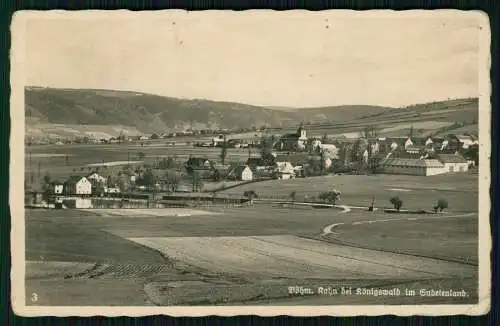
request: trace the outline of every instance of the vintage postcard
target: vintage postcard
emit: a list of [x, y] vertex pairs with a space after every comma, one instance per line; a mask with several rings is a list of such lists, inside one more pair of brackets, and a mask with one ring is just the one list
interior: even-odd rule
[[11, 63], [11, 132], [12, 302], [15, 313], [25, 316], [137, 316], [159, 314], [176, 316], [229, 315], [293, 316], [412, 315], [484, 314], [490, 310], [490, 54], [490, 28], [487, 14], [454, 10], [432, 11], [212, 11], [194, 12], [168, 10], [153, 12], [105, 11], [20, 11], [13, 16]]

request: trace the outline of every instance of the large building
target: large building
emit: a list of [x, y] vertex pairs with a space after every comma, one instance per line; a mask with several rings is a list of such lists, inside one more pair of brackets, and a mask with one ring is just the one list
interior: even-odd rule
[[467, 172], [470, 164], [465, 158], [457, 154], [440, 154], [433, 158], [423, 158], [419, 159], [415, 158], [405, 158], [389, 157], [383, 161], [381, 165], [384, 172], [390, 174], [398, 174], [415, 175], [428, 176], [447, 173], [460, 172]]
[[307, 134], [306, 130], [302, 124], [301, 124], [295, 133], [291, 133], [283, 135], [278, 143], [278, 150], [287, 150], [300, 151], [305, 150], [308, 141]]

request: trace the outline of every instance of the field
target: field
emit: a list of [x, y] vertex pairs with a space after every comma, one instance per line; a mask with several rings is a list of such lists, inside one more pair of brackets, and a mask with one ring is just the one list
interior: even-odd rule
[[[412, 190], [398, 193], [405, 201], [405, 206], [430, 206], [435, 200], [432, 190], [448, 199], [450, 206], [447, 212], [437, 215], [420, 215], [388, 214], [358, 210], [347, 212], [335, 209], [296, 208], [256, 202], [254, 206], [238, 207], [214, 207], [193, 211], [177, 211], [169, 209], [120, 210], [112, 213], [108, 210], [28, 210], [26, 218], [27, 304], [74, 305], [138, 305], [339, 304], [470, 303], [477, 302], [477, 175], [465, 174], [461, 177], [423, 178], [414, 179], [404, 176], [335, 176], [330, 179], [309, 179], [285, 181], [281, 184], [264, 182], [251, 185], [259, 194], [287, 193], [293, 189], [305, 193], [343, 186], [342, 204], [364, 205], [374, 194], [379, 198], [392, 194], [387, 188]], [[387, 289], [398, 289], [404, 293], [406, 289], [465, 289], [466, 297], [392, 296], [321, 294], [319, 288], [339, 289], [343, 287]], [[312, 290], [308, 295], [290, 295], [288, 287], [299, 286]], [[241, 193], [250, 184], [227, 191]], [[324, 229], [333, 224], [331, 232], [325, 235]], [[37, 296], [37, 302], [30, 301], [34, 292]], [[418, 198], [422, 198], [421, 203], [411, 203]]]
[[360, 175], [333, 175], [280, 181], [272, 180], [249, 184], [226, 190], [221, 192], [228, 194], [243, 194], [244, 191], [251, 190], [255, 191], [260, 198], [289, 199], [291, 192], [295, 192], [297, 200], [301, 201], [306, 195], [310, 198], [316, 197], [322, 192], [335, 189], [343, 193], [337, 204], [369, 207], [374, 197], [376, 207], [392, 207], [389, 201], [392, 196], [399, 196], [403, 201], [403, 209], [418, 209], [431, 210], [439, 198], [443, 198], [448, 201], [450, 209], [455, 212], [465, 212], [478, 211], [478, 190], [477, 175], [470, 173], [461, 173], [459, 174], [448, 174], [425, 177], [401, 175], [372, 175], [368, 176]]

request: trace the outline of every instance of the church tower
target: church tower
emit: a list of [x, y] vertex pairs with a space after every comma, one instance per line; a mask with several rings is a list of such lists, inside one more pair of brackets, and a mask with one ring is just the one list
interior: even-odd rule
[[297, 131], [297, 136], [301, 139], [305, 139], [307, 138], [306, 131], [303, 125], [303, 123], [301, 123]]

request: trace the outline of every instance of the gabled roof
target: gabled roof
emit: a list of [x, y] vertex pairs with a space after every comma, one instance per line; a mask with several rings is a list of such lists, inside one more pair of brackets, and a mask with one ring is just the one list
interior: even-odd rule
[[289, 162], [276, 162], [276, 165], [278, 169], [278, 172], [285, 173], [289, 173], [293, 172], [294, 169], [292, 164]]
[[208, 160], [209, 159], [197, 157], [192, 157], [187, 160], [186, 164], [192, 166], [201, 166], [205, 164]]
[[455, 154], [440, 154], [436, 156], [441, 162], [446, 163], [467, 163], [467, 161], [463, 156]]
[[69, 185], [78, 183], [81, 179], [85, 178], [86, 177], [78, 176], [71, 176], [63, 183]]
[[245, 169], [249, 168], [248, 165], [239, 165], [234, 168], [234, 172], [233, 173], [237, 175], [241, 175]]
[[401, 158], [387, 158], [382, 164], [385, 166], [391, 166], [406, 167], [410, 168], [413, 167], [432, 168], [432, 167], [441, 168], [445, 166], [442, 163], [435, 159], [421, 159]]
[[308, 164], [309, 158], [307, 154], [301, 153], [290, 153], [292, 154], [277, 155], [276, 157], [276, 161], [279, 162], [289, 162], [298, 165]]

